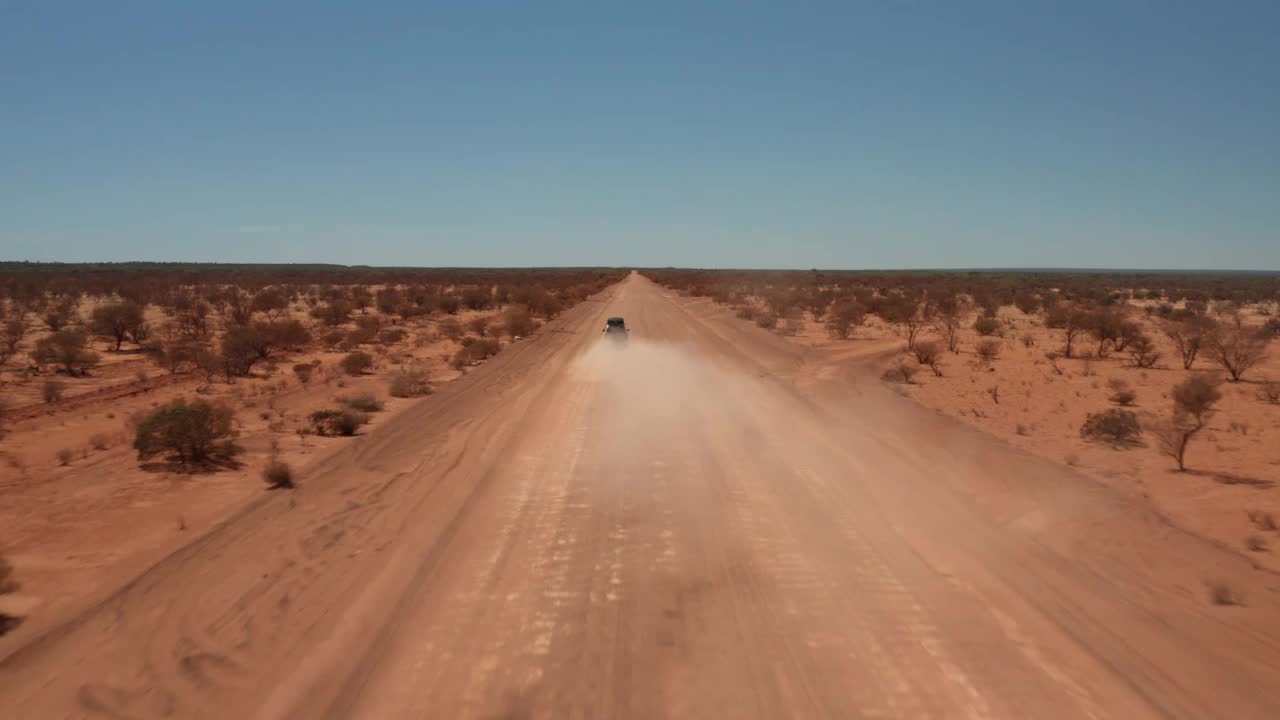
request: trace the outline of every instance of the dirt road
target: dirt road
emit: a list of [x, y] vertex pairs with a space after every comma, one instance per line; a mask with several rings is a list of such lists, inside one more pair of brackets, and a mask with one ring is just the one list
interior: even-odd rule
[[[918, 407], [865, 375], [856, 362], [831, 363], [633, 276], [598, 302], [587, 302], [306, 474], [297, 492], [270, 494], [79, 617], [0, 659], [0, 718], [215, 718], [1232, 718], [1280, 718], [1280, 579], [1056, 465], [1040, 461]], [[625, 315], [634, 331], [626, 351], [604, 345], [597, 334], [607, 315]], [[1243, 597], [1243, 606], [1215, 606], [1205, 588], [1219, 582]]]

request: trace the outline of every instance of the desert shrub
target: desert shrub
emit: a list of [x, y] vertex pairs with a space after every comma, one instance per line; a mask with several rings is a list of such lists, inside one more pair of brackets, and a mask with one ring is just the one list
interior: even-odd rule
[[330, 326], [336, 326], [347, 322], [352, 309], [350, 304], [346, 300], [336, 299], [311, 309], [311, 316]]
[[325, 333], [321, 339], [324, 345], [329, 348], [335, 348], [342, 344], [346, 339], [347, 333], [340, 330], [332, 330]]
[[290, 489], [295, 487], [293, 472], [290, 465], [278, 459], [271, 459], [263, 469], [262, 474], [263, 479], [270, 489]]
[[1255, 534], [1247, 537], [1245, 541], [1245, 546], [1249, 551], [1256, 552], [1265, 552], [1268, 546], [1265, 537]]
[[65, 370], [71, 376], [82, 374], [97, 364], [99, 359], [98, 354], [88, 349], [88, 337], [83, 331], [66, 329], [54, 332], [38, 341], [32, 354], [33, 360], [42, 365], [55, 365]]
[[911, 350], [911, 354], [916, 358], [917, 362], [921, 365], [929, 367], [937, 377], [942, 377], [941, 367], [940, 363], [943, 352], [942, 346], [937, 341], [918, 341]]
[[64, 395], [65, 385], [62, 381], [51, 379], [45, 381], [41, 387], [41, 396], [44, 402], [49, 403], [55, 402], [61, 400]]
[[342, 405], [352, 409], [367, 412], [375, 412], [383, 410], [384, 406], [384, 402], [378, 399], [372, 393], [363, 393], [355, 395], [339, 397], [338, 402]]
[[771, 311], [764, 311], [756, 315], [754, 322], [758, 327], [766, 329], [773, 329], [777, 326], [778, 320], [777, 314]]
[[334, 435], [351, 436], [357, 432], [360, 426], [368, 423], [370, 419], [369, 415], [355, 410], [348, 410], [326, 409], [313, 412], [310, 416], [310, 420], [315, 433], [324, 436]]
[[994, 317], [981, 316], [974, 320], [973, 328], [978, 335], [986, 337], [995, 335], [999, 333], [1001, 328], [1000, 322]]
[[485, 336], [490, 320], [490, 318], [485, 316], [476, 316], [467, 321], [465, 326], [467, 331], [479, 336]]
[[887, 369], [882, 375], [882, 379], [891, 382], [907, 384], [911, 384], [915, 375], [919, 367], [911, 365], [903, 359], [899, 359], [896, 363]]
[[467, 338], [467, 343], [451, 358], [451, 366], [458, 369], [481, 362], [497, 354], [500, 348], [498, 341], [491, 339]]
[[999, 357], [1002, 349], [1002, 342], [992, 339], [980, 341], [975, 348], [976, 353], [982, 362], [988, 363]]
[[304, 386], [309, 383], [313, 376], [316, 365], [309, 363], [299, 363], [292, 366], [292, 370], [295, 375]]
[[847, 339], [852, 329], [861, 326], [865, 321], [866, 309], [856, 301], [851, 299], [834, 301], [829, 308], [827, 314], [826, 329], [831, 337], [841, 339]]
[[1029, 333], [1027, 334], [1023, 334], [1020, 339], [1021, 342], [1024, 347], [1029, 349], [1034, 347], [1036, 343], [1035, 337]]
[[1262, 382], [1258, 394], [1259, 399], [1272, 404], [1280, 404], [1280, 381], [1269, 380]]
[[90, 446], [95, 450], [106, 450], [110, 444], [110, 440], [108, 435], [104, 433], [95, 433], [90, 436], [89, 441]]
[[1080, 431], [1080, 436], [1088, 440], [1105, 442], [1117, 446], [1135, 444], [1142, 432], [1137, 417], [1133, 412], [1117, 408], [1089, 414]]
[[1111, 391], [1109, 398], [1110, 401], [1118, 405], [1126, 407], [1133, 405], [1136, 399], [1136, 394], [1125, 381], [1117, 378], [1114, 378], [1108, 381], [1108, 386]]
[[372, 342], [376, 336], [375, 330], [363, 327], [357, 327], [347, 333], [343, 342], [348, 347], [357, 347]]
[[62, 448], [57, 451], [55, 456], [60, 466], [66, 466], [70, 464], [74, 457], [74, 452], [69, 448]]
[[431, 390], [426, 372], [419, 370], [406, 370], [398, 373], [393, 377], [389, 387], [389, 393], [392, 397], [403, 398], [410, 398], [430, 394]]
[[735, 311], [735, 316], [740, 319], [751, 321], [755, 320], [756, 310], [754, 306], [748, 304], [744, 304], [737, 307]]
[[357, 351], [348, 354], [341, 360], [341, 368], [347, 374], [353, 376], [359, 376], [373, 367], [373, 358], [369, 353]]
[[507, 308], [502, 315], [502, 325], [506, 334], [511, 338], [524, 337], [532, 334], [536, 328], [534, 320], [526, 306], [516, 305]]
[[382, 329], [382, 319], [377, 316], [363, 315], [356, 318], [355, 324], [358, 329], [364, 330], [369, 332], [371, 337], [377, 333]]
[[1234, 606], [1243, 604], [1243, 596], [1235, 590], [1228, 583], [1217, 581], [1207, 583], [1207, 588], [1210, 602], [1215, 605], [1220, 606]]
[[140, 419], [136, 427], [134, 446], [140, 459], [144, 460], [161, 453], [169, 453], [183, 463], [196, 463], [208, 460], [218, 455], [229, 455], [234, 450], [230, 440], [234, 435], [232, 410], [227, 406], [214, 405], [202, 400], [189, 403], [180, 399], [148, 413]]
[[1251, 510], [1246, 513], [1249, 521], [1260, 530], [1265, 531], [1275, 531], [1280, 528], [1274, 515], [1269, 512], [1258, 510]]
[[380, 343], [387, 345], [391, 345], [403, 341], [407, 335], [407, 331], [401, 328], [388, 328], [379, 332], [378, 338]]
[[445, 318], [439, 322], [438, 329], [441, 335], [447, 339], [456, 341], [464, 335], [464, 330], [461, 324], [454, 318]]
[[795, 337], [803, 331], [804, 323], [802, 319], [798, 317], [787, 317], [776, 330], [777, 333], [786, 337]]

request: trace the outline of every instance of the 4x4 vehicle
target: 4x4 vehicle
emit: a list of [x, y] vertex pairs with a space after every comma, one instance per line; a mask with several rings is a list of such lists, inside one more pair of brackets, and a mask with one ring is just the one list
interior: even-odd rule
[[621, 340], [625, 341], [628, 337], [629, 331], [622, 317], [612, 317], [607, 319], [606, 325], [603, 331], [603, 335], [608, 338], [615, 340]]

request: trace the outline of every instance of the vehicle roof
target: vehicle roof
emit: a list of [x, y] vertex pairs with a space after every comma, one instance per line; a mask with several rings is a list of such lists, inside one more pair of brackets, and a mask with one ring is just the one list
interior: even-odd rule
[[614, 324], [623, 323], [624, 319], [621, 317], [611, 317], [607, 319], [607, 323]]

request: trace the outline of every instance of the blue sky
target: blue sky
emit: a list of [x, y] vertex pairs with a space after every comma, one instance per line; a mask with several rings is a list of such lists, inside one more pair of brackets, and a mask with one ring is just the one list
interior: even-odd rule
[[1280, 2], [902, 0], [873, 2], [298, 2], [0, 2], [0, 258], [37, 260], [180, 260], [348, 263], [382, 265], [642, 265], [863, 268], [1032, 266], [1280, 269]]

